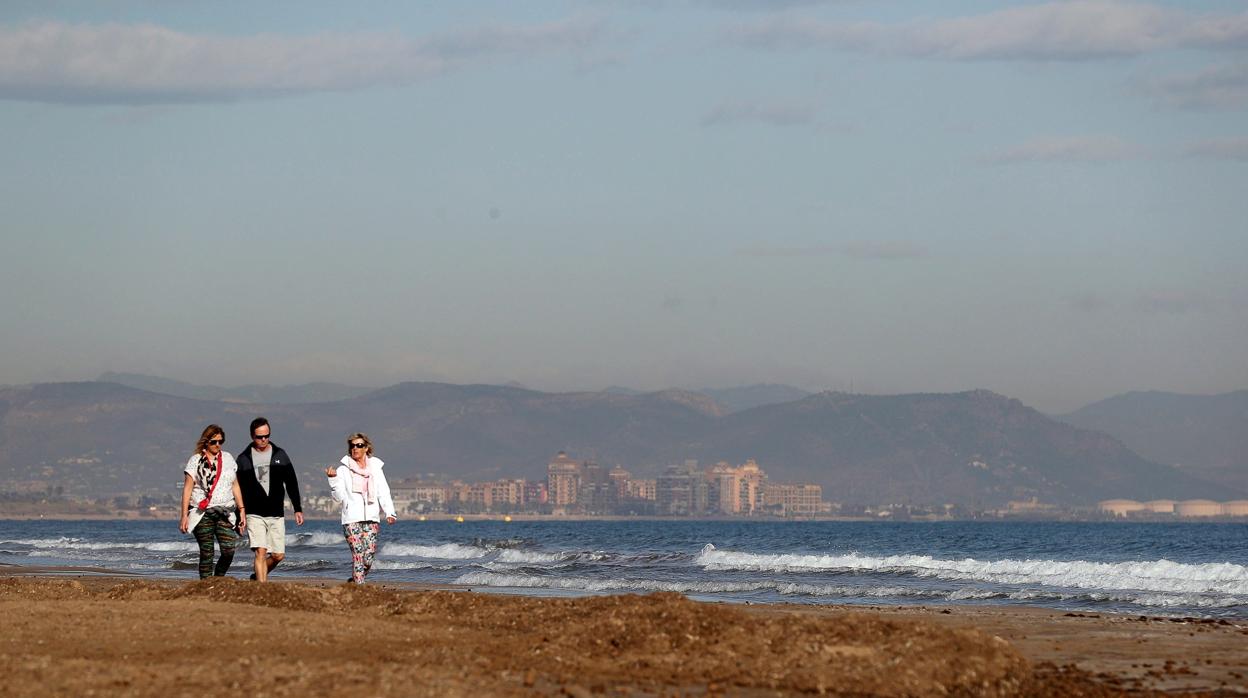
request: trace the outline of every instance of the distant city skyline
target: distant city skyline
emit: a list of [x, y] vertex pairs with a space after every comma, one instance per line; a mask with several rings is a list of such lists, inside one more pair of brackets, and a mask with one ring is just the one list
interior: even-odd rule
[[543, 391], [725, 387], [765, 383], [882, 394], [989, 389], [1052, 414], [1135, 389], [1212, 395], [1248, 388], [1248, 196], [1248, 7], [1232, 0], [900, 3], [742, 0], [562, 1], [376, 7], [363, 14], [335, 3], [15, 2], [0, 5], [0, 125], [7, 137], [0, 173], [5, 273], [0, 274], [0, 384], [93, 379], [106, 371], [142, 373], [207, 385], [337, 383], [376, 387], [407, 381], [520, 384]]

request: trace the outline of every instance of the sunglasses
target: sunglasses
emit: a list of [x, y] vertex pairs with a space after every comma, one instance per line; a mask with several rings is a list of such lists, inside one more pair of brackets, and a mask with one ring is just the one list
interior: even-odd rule
[[218, 438], [216, 439], [210, 439], [207, 443], [211, 445], [220, 445], [224, 443], [224, 438]]
[[352, 443], [350, 444], [351, 448], [366, 448], [366, 444], [361, 442], [362, 443]]
[[270, 439], [271, 434], [266, 434], [264, 435], [253, 435], [252, 439], [257, 440], [266, 440]]

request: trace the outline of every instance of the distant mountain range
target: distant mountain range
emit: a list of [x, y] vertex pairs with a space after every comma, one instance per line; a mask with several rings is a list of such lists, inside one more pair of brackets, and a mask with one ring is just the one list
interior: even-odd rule
[[1127, 393], [1094, 403], [1058, 418], [1080, 428], [1100, 430], [1117, 438], [1148, 459], [1175, 466], [1194, 475], [1239, 490], [1248, 489], [1248, 389], [1216, 395], [1191, 395], [1153, 391]]
[[97, 380], [101, 382], [115, 383], [138, 389], [162, 394], [195, 399], [258, 404], [294, 404], [336, 401], [360, 396], [377, 389], [324, 382], [318, 382], [287, 386], [247, 385], [230, 388], [198, 385], [176, 380], [141, 374], [105, 372]]
[[236, 451], [247, 444], [246, 424], [258, 412], [272, 419], [275, 441], [287, 449], [305, 474], [342, 456], [345, 435], [357, 429], [371, 434], [394, 477], [431, 473], [474, 480], [507, 477], [544, 478], [546, 462], [560, 449], [576, 458], [623, 465], [639, 476], [653, 476], [667, 464], [695, 458], [705, 463], [756, 459], [773, 480], [823, 484], [826, 499], [858, 503], [956, 504], [990, 506], [1033, 496], [1048, 503], [1084, 504], [1111, 497], [1149, 498], [1239, 497], [1243, 491], [1208, 484], [1186, 472], [1142, 458], [1111, 437], [1058, 422], [1014, 400], [988, 392], [878, 396], [820, 393], [794, 401], [731, 412], [705, 394], [678, 390], [632, 395], [608, 392], [548, 393], [507, 386], [407, 383], [332, 402], [253, 405], [159, 394], [113, 383], [91, 382], [23, 386], [0, 390], [0, 475], [5, 483], [35, 480], [54, 482], [79, 493], [176, 486], [181, 468], [202, 426], [213, 421], [227, 428], [227, 450]]
[[[336, 401], [358, 397], [377, 389], [323, 382], [282, 386], [260, 385], [247, 385], [230, 388], [198, 385], [171, 379], [141, 374], [105, 372], [96, 379], [100, 382], [111, 382], [147, 391], [188, 398], [257, 404], [295, 404]], [[706, 388], [693, 391], [711, 397], [727, 412], [735, 412], [763, 405], [787, 402], [810, 396], [810, 392], [783, 384], [757, 384], [722, 389]], [[602, 392], [619, 395], [641, 395], [645, 392], [619, 386], [610, 386]], [[526, 389], [525, 385], [512, 381], [505, 386]]]

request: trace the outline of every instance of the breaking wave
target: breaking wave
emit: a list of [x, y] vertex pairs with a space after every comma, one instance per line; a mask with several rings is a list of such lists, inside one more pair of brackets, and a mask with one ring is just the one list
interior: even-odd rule
[[463, 560], [485, 557], [490, 551], [483, 548], [452, 543], [437, 545], [422, 545], [395, 543], [387, 543], [382, 546], [381, 551], [384, 555], [394, 557], [415, 557]]
[[958, 560], [936, 558], [924, 555], [867, 556], [854, 553], [839, 555], [761, 554], [717, 550], [712, 544], [707, 544], [693, 562], [707, 571], [736, 571], [800, 573], [872, 572], [963, 581], [1018, 585], [1038, 585], [1079, 589], [1148, 591], [1181, 594], [1215, 594], [1248, 598], [1248, 567], [1230, 563], [1183, 564], [1165, 560], [1106, 563], [1102, 562], [1046, 560], [1007, 560], [986, 561], [969, 558]]

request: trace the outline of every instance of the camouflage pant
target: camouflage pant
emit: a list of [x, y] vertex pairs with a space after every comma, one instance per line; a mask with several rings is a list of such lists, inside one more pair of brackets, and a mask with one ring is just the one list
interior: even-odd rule
[[[209, 508], [192, 532], [199, 545], [199, 559], [198, 570], [200, 579], [212, 576], [224, 576], [232, 563], [234, 553], [240, 542], [240, 537], [230, 524], [228, 512]], [[221, 549], [221, 554], [214, 567], [213, 561], [214, 551], [214, 536]]]

